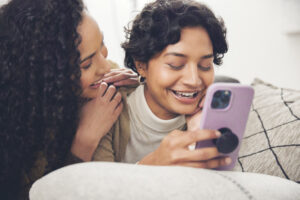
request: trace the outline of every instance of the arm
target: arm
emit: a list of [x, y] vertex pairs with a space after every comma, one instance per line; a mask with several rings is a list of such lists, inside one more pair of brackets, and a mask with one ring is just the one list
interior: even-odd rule
[[102, 83], [99, 88], [99, 92], [97, 98], [91, 100], [84, 105], [82, 109], [80, 119], [79, 126], [76, 133], [71, 149], [71, 153], [84, 161], [90, 161], [100, 141], [109, 131], [114, 123], [117, 119], [121, 112], [123, 107], [121, 100], [121, 95], [118, 91], [116, 94], [116, 89], [113, 85], [108, 87], [106, 83]]
[[71, 152], [69, 152], [66, 158], [64, 165], [68, 165], [75, 164], [77, 163], [84, 162], [84, 161], [75, 155]]
[[104, 161], [113, 162], [115, 161], [113, 148], [112, 143], [113, 143], [112, 138], [113, 132], [111, 129], [108, 134], [103, 137], [95, 151], [93, 155], [92, 160], [97, 161]]

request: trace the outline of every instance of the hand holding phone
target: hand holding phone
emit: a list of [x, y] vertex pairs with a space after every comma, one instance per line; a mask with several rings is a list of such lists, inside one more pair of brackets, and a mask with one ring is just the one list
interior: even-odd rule
[[247, 122], [250, 109], [253, 98], [254, 92], [253, 88], [251, 86], [243, 85], [235, 83], [213, 83], [208, 89], [206, 95], [202, 113], [202, 117], [199, 125], [200, 129], [206, 129], [219, 130], [223, 136], [215, 140], [197, 142], [196, 147], [197, 148], [216, 146], [219, 152], [224, 156], [228, 156], [232, 159], [232, 163], [230, 165], [224, 166], [217, 168], [219, 170], [228, 170], [232, 169], [235, 165], [243, 136]]

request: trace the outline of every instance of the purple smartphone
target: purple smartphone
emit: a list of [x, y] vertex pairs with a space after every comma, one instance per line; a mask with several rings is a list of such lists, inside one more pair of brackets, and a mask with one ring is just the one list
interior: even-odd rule
[[222, 134], [222, 136], [215, 140], [201, 141], [196, 144], [196, 148], [208, 147], [212, 146], [216, 146], [219, 152], [224, 155], [231, 157], [232, 163], [229, 165], [217, 168], [215, 169], [222, 170], [231, 170], [235, 165], [237, 160], [238, 154], [245, 129], [254, 93], [252, 86], [243, 85], [236, 83], [213, 83], [208, 89], [206, 95], [202, 113], [202, 118], [200, 122], [200, 128], [203, 129], [219, 130]]

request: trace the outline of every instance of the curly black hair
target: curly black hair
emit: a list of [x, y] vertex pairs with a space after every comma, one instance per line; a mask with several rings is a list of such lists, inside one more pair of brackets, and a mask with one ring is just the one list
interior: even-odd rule
[[79, 119], [79, 112], [81, 104], [80, 67], [80, 54], [78, 50], [80, 39], [77, 28], [82, 19], [82, 15], [84, 8], [81, 0], [12, 0], [0, 8], [0, 175], [1, 199], [15, 199], [11, 195], [17, 196], [21, 189], [20, 180], [22, 172], [28, 172], [33, 166], [39, 152], [44, 152], [48, 163], [46, 168], [48, 172], [61, 167], [67, 155], [70, 151], [72, 141], [76, 131]]
[[222, 59], [228, 48], [226, 40], [226, 29], [222, 18], [218, 19], [210, 9], [205, 5], [192, 0], [157, 0], [154, 2], [147, 4], [141, 12], [137, 15], [132, 24], [131, 28], [125, 28], [126, 36], [126, 40], [122, 45], [122, 47], [125, 51], [125, 66], [137, 72], [134, 61], [138, 61], [146, 63], [158, 53], [162, 51], [168, 45], [177, 43], [180, 39], [182, 29], [186, 27], [195, 27], [199, 26], [205, 28], [209, 35], [213, 46], [214, 63], [218, 65], [222, 65]]

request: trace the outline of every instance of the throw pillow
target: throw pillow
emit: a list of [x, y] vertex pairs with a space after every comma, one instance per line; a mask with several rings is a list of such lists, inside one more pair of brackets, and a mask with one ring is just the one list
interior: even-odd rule
[[255, 79], [252, 84], [255, 91], [255, 94], [244, 137], [242, 143], [237, 164], [236, 164], [234, 171], [252, 172], [277, 176], [291, 180], [300, 183], [300, 91], [288, 89], [280, 88], [264, 82], [258, 79]]

